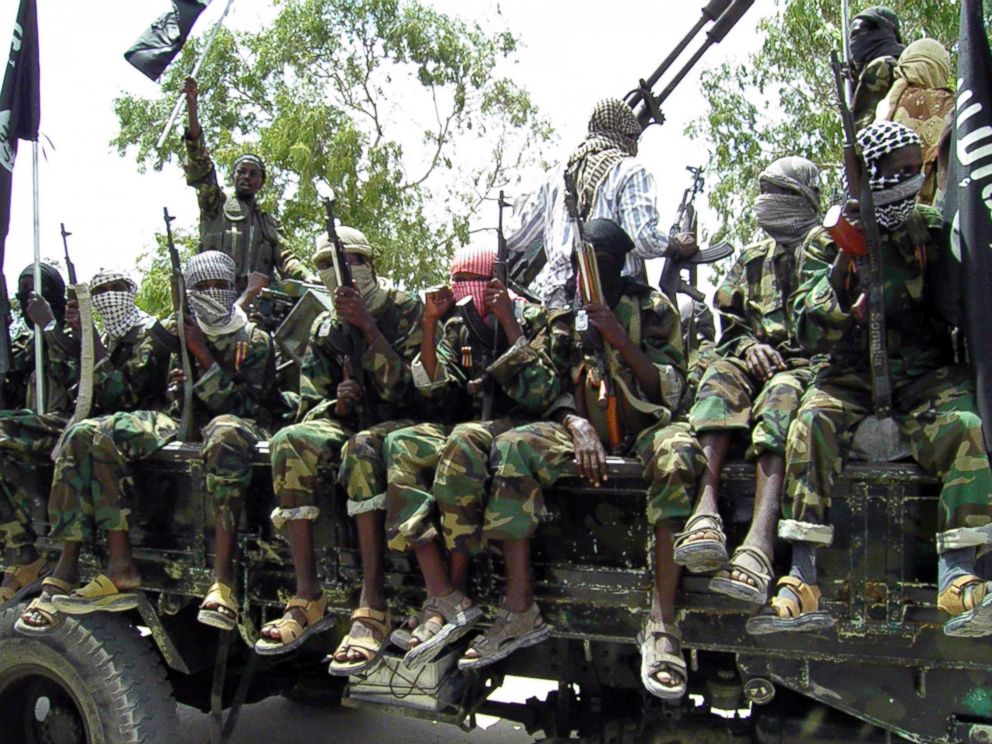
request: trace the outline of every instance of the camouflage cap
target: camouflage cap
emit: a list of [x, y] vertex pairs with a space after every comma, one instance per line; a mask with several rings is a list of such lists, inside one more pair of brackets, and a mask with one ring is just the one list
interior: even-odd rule
[[[337, 228], [337, 233], [343, 244], [346, 252], [362, 256], [369, 260], [373, 259], [375, 255], [375, 250], [363, 232], [355, 228], [340, 224]], [[323, 260], [330, 260], [333, 250], [328, 237], [325, 233], [317, 240], [317, 246], [312, 258], [315, 264]]]

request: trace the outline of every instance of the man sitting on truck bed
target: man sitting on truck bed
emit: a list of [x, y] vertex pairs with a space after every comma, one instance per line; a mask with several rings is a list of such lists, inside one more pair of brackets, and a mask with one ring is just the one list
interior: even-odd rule
[[[99, 476], [103, 471], [102, 446], [105, 441], [131, 442], [145, 430], [156, 427], [165, 442], [176, 433], [174, 422], [162, 413], [168, 406], [167, 392], [173, 336], [156, 320], [138, 309], [135, 304], [136, 285], [126, 274], [102, 270], [89, 282], [93, 307], [103, 319], [103, 337], [94, 334], [93, 401], [90, 412], [95, 416], [77, 422], [67, 431], [58, 456], [49, 507], [53, 529], [50, 539], [63, 541], [62, 555], [53, 575], [43, 581], [41, 594], [27, 608], [14, 627], [27, 634], [46, 631], [57, 622], [57, 614], [51, 599], [54, 594], [69, 592], [78, 583], [78, 556], [83, 540], [93, 540], [94, 526], [116, 531], [127, 519], [118, 504], [109, 501]], [[76, 303], [73, 299], [67, 307], [67, 323], [79, 338], [81, 322]], [[84, 507], [85, 495], [97, 490], [93, 512]], [[111, 540], [118, 538], [110, 531]]]
[[[270, 336], [250, 322], [236, 304], [235, 267], [232, 258], [214, 250], [191, 257], [185, 271], [191, 315], [185, 326], [186, 344], [194, 361], [194, 428], [202, 435], [207, 489], [214, 503], [216, 538], [215, 580], [197, 616], [201, 622], [228, 630], [236, 626], [237, 611], [231, 588], [237, 524], [258, 441], [268, 437], [266, 429], [278, 419], [280, 401], [273, 387], [274, 359]], [[108, 570], [80, 589], [52, 596], [54, 608], [68, 614], [87, 614], [97, 611], [123, 611], [137, 606], [140, 578], [131, 556], [125, 505], [133, 484], [130, 462], [148, 457], [173, 438], [178, 427], [174, 419], [160, 412], [142, 413], [111, 419], [111, 426], [93, 438], [92, 448], [65, 447], [70, 456], [57, 464], [51, 504], [53, 523], [79, 524], [79, 515], [92, 514], [98, 527], [108, 531]], [[78, 574], [78, 541], [84, 535], [77, 533], [75, 556], [64, 556], [55, 574], [62, 582], [72, 582]], [[181, 371], [171, 372], [173, 385], [184, 384]]]
[[[1, 381], [5, 410], [0, 411], [0, 541], [5, 549], [3, 579], [0, 588], [0, 605], [11, 600], [20, 590], [34, 583], [46, 569], [46, 559], [35, 550], [36, 536], [31, 523], [30, 510], [32, 495], [28, 490], [31, 481], [24, 469], [31, 463], [48, 458], [72, 411], [73, 397], [71, 391], [78, 379], [77, 360], [73, 343], [64, 334], [66, 307], [65, 284], [56, 267], [41, 263], [41, 293], [34, 291], [33, 265], [27, 266], [19, 276], [16, 294], [26, 328], [11, 341], [12, 365]], [[37, 410], [34, 336], [38, 327], [44, 335], [44, 415]]]
[[[788, 299], [796, 285], [797, 257], [807, 233], [820, 224], [820, 173], [815, 164], [801, 157], [786, 157], [775, 161], [759, 175], [760, 194], [754, 206], [755, 217], [768, 238], [745, 249], [714, 296], [722, 327], [717, 359], [711, 362], [702, 379], [688, 419], [706, 456], [707, 466], [698, 483], [696, 508], [675, 543], [675, 561], [695, 574], [719, 570], [710, 583], [710, 589], [759, 606], [766, 601], [785, 467], [786, 437], [804, 389], [813, 381], [813, 368], [806, 353], [790, 334]], [[754, 517], [748, 534], [728, 563], [726, 539], [717, 505], [721, 471], [737, 432], [750, 440], [745, 457], [756, 460]]]
[[[326, 238], [313, 256], [321, 278], [333, 297], [334, 309], [316, 317], [300, 372], [300, 400], [295, 423], [279, 431], [270, 441], [273, 487], [278, 504], [271, 517], [277, 528], [285, 528], [294, 562], [296, 590], [282, 618], [264, 625], [255, 648], [261, 654], [281, 654], [300, 646], [309, 636], [336, 621], [326, 613], [326, 600], [316, 577], [312, 524], [320, 512], [315, 499], [320, 469], [340, 457], [342, 464], [339, 481], [348, 498], [348, 512], [355, 517], [364, 573], [359, 608], [353, 613], [351, 630], [334, 656], [352, 671], [360, 670], [373, 659], [389, 631], [390, 619], [384, 593], [383, 563], [386, 472], [382, 454], [382, 441], [389, 431], [411, 425], [412, 387], [409, 365], [420, 346], [421, 301], [415, 296], [381, 286], [374, 268], [375, 251], [362, 231], [342, 225], [337, 230], [356, 286], [340, 287], [334, 267], [334, 248]], [[356, 332], [360, 339], [356, 365], [353, 344]]]
[[[411, 634], [396, 632], [392, 640], [408, 651], [403, 663], [414, 669], [434, 658], [449, 644], [466, 634], [482, 615], [465, 592], [470, 556], [480, 549], [481, 513], [470, 505], [483, 503], [491, 446], [496, 435], [543, 414], [559, 395], [559, 374], [548, 353], [548, 315], [544, 307], [515, 300], [493, 273], [496, 248], [470, 246], [455, 253], [451, 269], [452, 286], [429, 293], [425, 304], [421, 353], [412, 366], [416, 388], [434, 404], [459, 413], [465, 422], [453, 427], [426, 423], [391, 433], [386, 442], [389, 483], [387, 493], [387, 530], [394, 547], [413, 547], [428, 590], [420, 624]], [[433, 517], [434, 502], [442, 509], [443, 539], [450, 552], [450, 567], [445, 566]], [[437, 343], [436, 327], [455, 305], [457, 312], [446, 320]]]
[[[975, 575], [976, 552], [992, 544], [992, 476], [984, 447], [981, 421], [976, 412], [975, 388], [967, 367], [955, 365], [948, 324], [934, 274], [949, 257], [950, 249], [939, 212], [914, 204], [922, 181], [923, 154], [917, 134], [901, 124], [886, 121], [874, 124], [857, 133], [873, 195], [881, 240], [886, 338], [896, 424], [909, 441], [913, 458], [924, 470], [941, 478], [937, 530], [938, 574], [938, 606], [950, 616], [943, 630], [954, 637], [992, 635], [992, 585]], [[855, 427], [873, 410], [866, 289], [848, 246], [838, 244], [824, 231], [814, 231], [807, 239], [800, 262], [800, 286], [794, 297], [793, 324], [798, 341], [811, 353], [829, 353], [829, 359], [804, 397], [787, 442], [786, 509], [778, 534], [794, 543], [791, 574], [778, 580], [779, 591], [769, 606], [747, 624], [750, 633], [810, 631], [831, 626], [834, 620], [820, 607], [815, 550], [832, 541], [833, 527], [825, 521], [831, 495]]]
[[685, 369], [679, 313], [665, 296], [620, 272], [634, 243], [617, 224], [597, 218], [586, 225], [585, 236], [594, 249], [605, 303], [584, 305], [589, 324], [616, 355], [617, 366], [605, 365], [600, 345], [588, 331], [575, 329], [575, 311], [555, 317], [552, 327], [554, 357], [563, 378], [574, 381], [547, 420], [526, 424], [498, 436], [494, 446], [492, 491], [487, 503], [460, 503], [462, 511], [484, 513], [482, 538], [501, 542], [507, 573], [506, 601], [489, 630], [475, 639], [459, 662], [460, 670], [483, 667], [550, 635], [534, 600], [528, 565], [530, 539], [544, 510], [543, 491], [571, 470], [572, 463], [597, 487], [605, 478], [605, 448], [616, 454], [636, 453], [644, 463], [653, 523], [657, 526], [659, 546], [667, 546], [667, 553], [657, 555], [655, 600], [644, 646], [647, 690], [663, 698], [677, 699], [685, 692], [686, 672], [674, 625], [674, 592], [679, 576], [672, 562], [668, 520], [688, 514], [688, 493], [702, 466], [701, 452], [684, 424], [671, 424], [685, 387]]

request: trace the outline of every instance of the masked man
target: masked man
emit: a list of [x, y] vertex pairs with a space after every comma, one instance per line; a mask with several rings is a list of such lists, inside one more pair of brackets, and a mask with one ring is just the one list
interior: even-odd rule
[[878, 104], [886, 97], [895, 79], [898, 60], [905, 47], [902, 41], [900, 20], [893, 10], [883, 6], [871, 6], [854, 17], [850, 25], [851, 56], [857, 81], [852, 106], [852, 111], [859, 130], [873, 122]]
[[[112, 532], [127, 522], [115, 491], [121, 485], [110, 477], [103, 477], [113, 450], [126, 448], [150, 431], [166, 443], [175, 433], [174, 421], [162, 413], [168, 406], [167, 391], [173, 336], [154, 319], [135, 307], [136, 284], [126, 275], [118, 272], [101, 271], [89, 282], [93, 307], [103, 320], [104, 335], [94, 334], [93, 396], [90, 414], [94, 415], [70, 426], [58, 451], [49, 508], [53, 528], [50, 539], [63, 542], [63, 550], [53, 575], [43, 581], [41, 594], [28, 607], [14, 627], [26, 634], [46, 632], [57, 623], [58, 617], [51, 597], [69, 592], [78, 582], [78, 558], [83, 541], [93, 542], [95, 528], [107, 529], [112, 543], [119, 538]], [[68, 323], [80, 335], [81, 321], [71, 302]]]
[[[340, 286], [333, 264], [334, 249], [326, 240], [312, 257], [322, 280], [334, 297], [334, 309], [316, 317], [301, 370], [301, 400], [295, 423], [279, 431], [270, 442], [274, 492], [279, 504], [271, 516], [277, 527], [284, 529], [290, 544], [296, 576], [296, 595], [288, 604], [283, 617], [264, 626], [255, 650], [262, 654], [286, 653], [300, 646], [309, 637], [337, 621], [326, 613], [326, 599], [317, 580], [312, 527], [320, 512], [316, 500], [319, 472], [334, 463], [341, 462], [339, 481], [348, 498], [348, 511], [356, 520], [363, 571], [363, 588], [350, 631], [335, 653], [332, 665], [342, 666], [345, 675], [366, 669], [378, 659], [391, 625], [384, 592], [384, 521], [386, 473], [382, 450], [384, 438], [390, 431], [411, 425], [412, 396], [410, 363], [420, 346], [420, 300], [402, 291], [381, 287], [373, 265], [374, 251], [363, 232], [342, 225], [337, 230], [350, 265], [355, 287]], [[359, 353], [351, 346], [359, 335]]]
[[[75, 344], [65, 333], [66, 296], [64, 282], [57, 269], [41, 263], [42, 286], [40, 295], [34, 292], [33, 264], [24, 269], [18, 280], [17, 299], [27, 328], [12, 341], [12, 365], [2, 381], [6, 410], [0, 411], [0, 538], [5, 548], [3, 581], [0, 587], [0, 604], [10, 601], [16, 593], [35, 582], [44, 570], [46, 562], [34, 548], [36, 537], [30, 518], [32, 496], [29, 466], [48, 457], [72, 412], [73, 397], [70, 391], [78, 376]], [[43, 332], [45, 414], [36, 411], [35, 330], [39, 326]]]
[[[788, 299], [797, 285], [796, 274], [799, 253], [805, 236], [820, 223], [820, 172], [812, 162], [795, 156], [776, 160], [759, 175], [760, 193], [754, 207], [756, 219], [769, 238], [746, 248], [715, 295], [715, 304], [721, 319], [722, 334], [716, 350], [720, 358], [711, 362], [701, 381], [688, 419], [706, 456], [707, 467], [698, 485], [696, 505], [684, 531], [675, 542], [675, 561], [695, 574], [719, 569], [709, 588], [758, 605], [766, 600], [785, 465], [786, 438], [803, 392], [814, 379], [808, 356], [791, 334]], [[748, 535], [727, 564], [726, 539], [717, 507], [722, 468], [736, 432], [750, 438], [746, 456], [757, 462], [754, 515]]]
[[[859, 132], [857, 139], [865, 160], [881, 238], [886, 336], [896, 424], [908, 439], [913, 459], [927, 472], [941, 479], [937, 531], [939, 606], [951, 617], [943, 627], [948, 635], [972, 636], [992, 634], [992, 595], [989, 584], [975, 575], [975, 555], [992, 541], [992, 480], [969, 370], [954, 363], [948, 324], [943, 318], [934, 273], [950, 256], [939, 213], [914, 204], [923, 181], [920, 139], [911, 129], [893, 122], [879, 122]], [[826, 520], [831, 496], [855, 427], [872, 411], [872, 398], [866, 287], [847, 246], [835, 243], [826, 232], [816, 231], [809, 236], [800, 261], [800, 286], [793, 298], [792, 323], [797, 339], [809, 353], [828, 353], [828, 361], [805, 394], [787, 443], [786, 505], [778, 536], [793, 542], [791, 574], [779, 579], [777, 596], [747, 627], [750, 633], [794, 632], [821, 629], [833, 625], [833, 619], [821, 608], [816, 565], [816, 548], [832, 543], [833, 527]]]

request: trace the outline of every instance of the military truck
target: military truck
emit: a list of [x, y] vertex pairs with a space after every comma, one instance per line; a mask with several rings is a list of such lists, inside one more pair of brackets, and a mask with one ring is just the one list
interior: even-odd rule
[[[480, 672], [458, 673], [456, 648], [411, 677], [392, 654], [368, 676], [344, 680], [328, 676], [323, 660], [346, 631], [361, 585], [356, 537], [332, 472], [325, 472], [319, 492], [319, 568], [330, 606], [341, 622], [291, 656], [261, 658], [249, 650], [263, 622], [280, 615], [293, 583], [288, 547], [266, 518], [273, 506], [267, 448], [262, 444], [239, 536], [240, 559], [237, 587], [241, 616], [238, 632], [219, 633], [196, 622], [196, 609], [211, 580], [213, 518], [206, 495], [204, 465], [193, 445], [173, 444], [142, 465], [131, 516], [133, 551], [143, 579], [143, 601], [135, 612], [69, 618], [49, 636], [31, 639], [14, 633], [13, 622], [37, 587], [24, 591], [0, 612], [0, 702], [4, 742], [62, 744], [177, 741], [177, 701], [214, 713], [216, 742], [232, 731], [241, 704], [280, 694], [313, 704], [363, 706], [472, 728], [479, 713], [516, 721], [544, 741], [629, 742], [720, 741], [799, 742], [889, 741], [901, 737], [915, 742], [992, 742], [992, 643], [943, 636], [936, 600], [934, 533], [937, 483], [909, 464], [848, 464], [834, 497], [835, 543], [821, 553], [824, 598], [837, 626], [821, 634], [750, 637], [743, 631], [749, 608], [708, 590], [706, 577], [685, 576], [678, 601], [689, 664], [689, 695], [678, 705], [664, 704], [642, 691], [635, 638], [649, 604], [651, 537], [644, 518], [645, 487], [637, 461], [610, 458], [608, 483], [597, 490], [573, 476], [547, 494], [548, 509], [533, 544], [536, 597], [555, 632], [552, 639]], [[739, 541], [750, 517], [754, 469], [738, 461], [727, 467], [721, 499], [730, 539]], [[388, 554], [387, 588], [394, 610], [413, 612], [423, 600], [423, 588], [412, 555]], [[554, 680], [558, 687], [545, 698], [510, 704], [488, 699], [506, 674]], [[473, 566], [472, 593], [489, 611], [498, 606], [503, 583], [499, 555], [486, 552]], [[84, 572], [92, 575], [104, 562], [99, 547], [84, 555]], [[37, 503], [33, 514], [41, 535], [46, 531], [44, 503]]]

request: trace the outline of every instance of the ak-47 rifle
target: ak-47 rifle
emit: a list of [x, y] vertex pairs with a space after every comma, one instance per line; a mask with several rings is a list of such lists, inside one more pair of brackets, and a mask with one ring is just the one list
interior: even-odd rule
[[[836, 51], [832, 51], [831, 60], [845, 140], [844, 151], [844, 165], [849, 194], [858, 198], [860, 230], [864, 243], [860, 245], [838, 244], [841, 249], [858, 256], [857, 265], [862, 286], [867, 286], [869, 347], [872, 393], [875, 419], [885, 419], [891, 416], [892, 401], [888, 354], [886, 344], [886, 328], [884, 311], [883, 270], [880, 235], [875, 214], [875, 205], [862, 156], [857, 146], [855, 123], [852, 111], [848, 104], [842, 67]], [[824, 225], [835, 238], [852, 234], [851, 227], [843, 218], [843, 209], [834, 208], [829, 213]]]
[[[335, 222], [334, 207], [336, 200], [334, 190], [329, 188], [322, 189], [326, 218], [326, 229], [328, 238], [333, 250], [332, 255], [333, 265], [338, 286], [353, 288], [353, 279], [344, 244], [338, 235]], [[361, 331], [340, 318], [342, 324], [347, 331], [349, 342], [348, 354], [343, 365], [345, 379], [355, 378], [364, 387], [361, 359], [364, 345]], [[364, 395], [357, 403], [357, 412], [360, 428], [364, 429], [371, 425], [371, 418]]]
[[[665, 118], [660, 107], [712, 45], [719, 44], [753, 4], [755, 0], [710, 0], [703, 8], [701, 17], [648, 79], [639, 79], [638, 86], [625, 95], [625, 100], [635, 112], [643, 129], [653, 123], [664, 124]], [[671, 67], [696, 36], [712, 21], [713, 25], [706, 33], [706, 41], [680, 69], [657, 96], [653, 91], [654, 87]]]
[[[619, 402], [613, 381], [618, 372], [619, 366], [615, 349], [608, 344], [596, 328], [589, 325], [586, 311], [582, 307], [577, 311], [575, 325], [576, 329], [593, 350], [597, 365], [590, 371], [591, 382], [599, 387], [599, 404], [605, 411], [611, 452], [616, 451], [623, 442], [623, 431], [621, 423]], [[565, 207], [575, 231], [575, 252], [578, 260], [580, 297], [583, 307], [587, 304], [606, 304], [600, 278], [594, 249], [585, 236], [585, 227], [578, 208], [577, 190], [574, 178], [570, 173], [565, 173]]]
[[[504, 192], [500, 190], [498, 197], [497, 254], [493, 267], [493, 277], [499, 281], [508, 292], [510, 287], [508, 262], [509, 253], [503, 227], [503, 210], [510, 205], [505, 198]], [[492, 420], [495, 395], [495, 385], [491, 375], [485, 372], [483, 385], [482, 421]], [[493, 332], [491, 352], [491, 358], [487, 360], [486, 367], [499, 357], [504, 337], [497, 322]]]
[[164, 206], [163, 211], [171, 270], [171, 293], [176, 319], [181, 367], [184, 378], [183, 385], [183, 399], [178, 437], [181, 442], [191, 441], [193, 426], [193, 377], [189, 351], [186, 344], [185, 328], [187, 313], [187, 298], [185, 280], [178, 250], [175, 245], [171, 228], [171, 223], [175, 218], [169, 214], [168, 208]]
[[72, 234], [66, 230], [64, 223], [60, 223], [60, 233], [62, 238], [64, 251], [65, 260], [70, 287], [74, 288], [77, 283], [77, 276], [74, 264], [71, 260], [67, 240]]
[[[659, 282], [659, 288], [671, 301], [674, 305], [678, 306], [677, 293], [686, 294], [697, 302], [705, 302], [705, 295], [696, 288], [696, 268], [699, 264], [712, 263], [727, 257], [733, 253], [733, 248], [728, 242], [722, 242], [700, 251], [687, 259], [676, 257], [667, 257]], [[698, 230], [698, 222], [695, 201], [704, 188], [703, 167], [686, 166], [692, 177], [691, 183], [685, 190], [674, 221], [669, 233], [671, 238], [681, 234], [688, 233], [696, 237]], [[683, 275], [683, 269], [688, 269], [688, 282]]]

